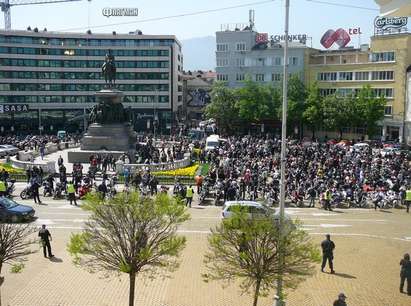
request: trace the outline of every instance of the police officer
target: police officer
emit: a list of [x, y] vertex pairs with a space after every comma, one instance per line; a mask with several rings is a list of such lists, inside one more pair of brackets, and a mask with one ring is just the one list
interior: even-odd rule
[[7, 193], [7, 186], [4, 180], [0, 180], [0, 197], [5, 197]]
[[409, 209], [411, 204], [411, 187], [410, 185], [406, 191], [405, 196], [406, 212], [409, 213]]
[[54, 255], [52, 254], [50, 242], [52, 239], [50, 232], [46, 229], [46, 225], [42, 225], [42, 227], [39, 232], [38, 235], [41, 239], [43, 250], [44, 257], [47, 257], [46, 250], [47, 247], [47, 251], [49, 258], [54, 257]]
[[325, 192], [325, 210], [327, 210], [332, 211], [331, 206], [332, 193], [330, 188], [327, 188]]
[[333, 252], [335, 248], [335, 244], [334, 243], [330, 238], [330, 234], [326, 234], [326, 238], [321, 244], [322, 251], [323, 255], [323, 258], [321, 267], [321, 271], [324, 272], [324, 269], [328, 259], [328, 261], [331, 272], [331, 274], [334, 274], [335, 272], [333, 268]]
[[191, 207], [194, 191], [191, 185], [190, 185], [186, 192], [186, 205], [189, 207]]
[[338, 296], [338, 298], [335, 302], [334, 300], [333, 306], [347, 306], [346, 302], [345, 301], [346, 297], [347, 298], [344, 293], [340, 293]]
[[70, 181], [67, 185], [67, 190], [68, 196], [70, 203], [71, 206], [73, 202], [74, 200], [74, 203], [77, 207], [75, 192], [76, 190], [72, 181]]

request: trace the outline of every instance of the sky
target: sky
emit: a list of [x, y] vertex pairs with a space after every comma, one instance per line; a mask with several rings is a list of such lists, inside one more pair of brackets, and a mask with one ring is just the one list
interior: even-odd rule
[[[45, 27], [50, 31], [85, 32], [90, 25], [93, 32], [109, 32], [126, 33], [139, 29], [145, 34], [175, 34], [179, 40], [183, 40], [195, 37], [212, 36], [219, 30], [221, 24], [248, 23], [248, 9], [255, 9], [255, 22], [257, 31], [272, 34], [281, 34], [284, 30], [284, 0], [274, 0], [263, 4], [264, 0], [209, 0], [203, 1], [193, 0], [98, 0], [83, 0], [78, 2], [54, 4], [22, 6], [14, 6], [11, 10], [12, 29], [25, 29], [29, 26], [41, 29]], [[348, 28], [361, 28], [361, 43], [367, 43], [373, 32], [373, 22], [378, 13], [378, 7], [373, 0], [318, 0], [314, 2], [307, 0], [291, 0], [290, 21], [290, 34], [306, 34], [313, 39], [313, 47], [320, 47], [319, 41], [323, 33], [329, 29]], [[139, 17], [104, 17], [101, 10], [106, 7], [117, 8], [139, 8]], [[145, 22], [141, 21], [148, 19], [222, 8], [239, 5], [247, 5], [243, 7], [197, 15]], [[326, 2], [364, 7], [369, 9], [352, 8], [325, 4], [317, 2]], [[354, 46], [358, 46], [358, 37], [353, 37]], [[0, 14], [0, 22], [4, 25], [4, 16]], [[92, 28], [96, 25], [108, 25], [107, 27]], [[109, 25], [125, 22], [131, 23], [124, 25]], [[260, 4], [251, 4], [259, 1]]]

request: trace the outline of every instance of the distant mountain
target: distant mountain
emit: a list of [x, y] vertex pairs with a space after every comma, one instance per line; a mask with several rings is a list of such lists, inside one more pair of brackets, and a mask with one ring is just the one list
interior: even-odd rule
[[184, 71], [193, 70], [215, 70], [215, 56], [216, 42], [216, 38], [212, 36], [205, 37], [201, 37], [184, 40], [182, 40], [182, 44], [184, 60]]

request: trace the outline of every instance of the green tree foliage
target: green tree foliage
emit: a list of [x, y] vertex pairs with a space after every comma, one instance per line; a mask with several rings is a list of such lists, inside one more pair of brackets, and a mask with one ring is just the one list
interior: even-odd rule
[[377, 122], [384, 118], [384, 110], [386, 103], [386, 99], [383, 97], [376, 97], [373, 91], [369, 85], [363, 87], [355, 97], [355, 109], [357, 121], [357, 126], [365, 126], [367, 135], [371, 138], [376, 132], [378, 127]]
[[111, 199], [103, 200], [97, 194], [89, 195], [83, 208], [91, 213], [82, 233], [72, 235], [67, 248], [74, 258], [76, 263], [87, 268], [92, 271], [102, 271], [118, 273], [122, 272], [129, 274], [129, 305], [134, 306], [135, 282], [137, 274], [143, 273], [153, 277], [161, 272], [174, 271], [179, 265], [178, 258], [180, 253], [185, 246], [186, 238], [176, 235], [177, 227], [189, 218], [184, 205], [178, 201], [164, 194], [159, 195], [154, 198], [142, 197], [136, 192], [129, 193], [121, 193]]
[[323, 103], [324, 107], [324, 123], [325, 127], [329, 130], [335, 130], [340, 132], [340, 138], [342, 138], [343, 132], [343, 128], [350, 126], [353, 121], [354, 115], [352, 104], [352, 99], [347, 97], [341, 97], [341, 98], [336, 95], [330, 95], [325, 98]]
[[[208, 239], [209, 243], [209, 249], [204, 258], [208, 273], [203, 275], [204, 281], [215, 280], [222, 280], [228, 282], [241, 280], [240, 286], [244, 293], [253, 293], [253, 306], [257, 305], [259, 296], [267, 295], [269, 291], [275, 287], [275, 282], [281, 273], [285, 288], [296, 288], [299, 283], [314, 273], [314, 263], [320, 261], [320, 254], [318, 248], [314, 245], [306, 232], [302, 230], [298, 223], [288, 224], [287, 235], [280, 235], [279, 227], [271, 214], [260, 218], [249, 218], [243, 210], [234, 211], [234, 215], [228, 219], [224, 219], [220, 225], [213, 229]], [[279, 263], [280, 257], [279, 248], [281, 244], [284, 251], [282, 259], [282, 270]]]
[[[36, 244], [36, 240], [30, 238], [30, 236], [37, 230], [29, 224], [16, 225], [14, 224], [0, 223], [0, 276], [4, 264], [8, 264], [12, 265], [12, 267], [16, 266], [25, 267], [22, 263], [26, 260], [26, 256], [35, 252], [29, 248], [34, 244]], [[0, 288], [4, 281], [4, 277], [0, 277]], [[1, 306], [1, 293], [0, 295], [0, 306]]]
[[320, 95], [319, 90], [317, 83], [315, 83], [308, 89], [308, 96], [307, 96], [305, 109], [303, 115], [304, 122], [308, 124], [312, 131], [312, 137], [315, 138], [315, 131], [319, 129], [323, 123], [324, 115], [323, 103], [323, 99]]
[[293, 75], [289, 78], [288, 85], [288, 104], [287, 119], [290, 125], [297, 126], [301, 126], [303, 119], [303, 114], [306, 107], [305, 100], [306, 102], [307, 94], [306, 89], [304, 84], [297, 75]]
[[277, 111], [281, 98], [280, 91], [272, 86], [264, 85], [262, 86], [257, 83], [246, 79], [244, 87], [238, 89], [236, 95], [238, 98], [236, 105], [239, 112], [239, 117], [247, 122], [260, 122], [265, 119], [276, 119]]
[[238, 122], [239, 118], [238, 110], [236, 107], [236, 97], [235, 90], [227, 87], [225, 85], [223, 82], [216, 82], [213, 86], [211, 93], [211, 103], [207, 105], [205, 112], [207, 118], [214, 118], [216, 121], [219, 128], [227, 132], [233, 132], [233, 123]]

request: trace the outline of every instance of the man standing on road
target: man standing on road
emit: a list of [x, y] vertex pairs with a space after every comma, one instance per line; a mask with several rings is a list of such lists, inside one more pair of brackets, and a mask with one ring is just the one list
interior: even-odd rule
[[403, 258], [400, 262], [401, 269], [400, 274], [400, 292], [403, 293], [403, 289], [405, 281], [406, 279], [407, 281], [407, 294], [411, 296], [411, 267], [410, 254], [406, 253]]
[[189, 208], [190, 206], [191, 208], [192, 202], [194, 191], [191, 185], [190, 185], [186, 192], [186, 204]]
[[309, 199], [310, 203], [309, 201], [309, 207], [315, 207], [315, 206], [316, 191], [313, 186], [311, 187], [310, 187], [308, 191]]
[[409, 213], [409, 209], [411, 204], [411, 186], [409, 186], [406, 191], [405, 196], [405, 202], [406, 208], [406, 212]]
[[329, 266], [332, 274], [336, 273], [335, 272], [333, 268], [333, 261], [334, 257], [333, 256], [333, 252], [335, 248], [335, 244], [334, 243], [330, 238], [330, 234], [326, 234], [326, 240], [324, 240], [321, 244], [322, 252], [323, 254], [323, 258], [321, 268], [321, 272], [324, 272], [324, 269], [328, 259]]
[[39, 232], [38, 235], [41, 239], [43, 250], [44, 257], [47, 258], [46, 249], [47, 247], [47, 251], [49, 258], [54, 257], [54, 255], [52, 254], [50, 242], [52, 239], [50, 232], [46, 229], [46, 225], [42, 225], [42, 227]]
[[6, 196], [7, 192], [7, 186], [5, 181], [1, 180], [0, 181], [0, 197], [2, 197]]
[[70, 204], [71, 206], [74, 200], [75, 207], [76, 205], [77, 207], [76, 198], [75, 192], [76, 190], [72, 181], [71, 181], [67, 184], [67, 188], [68, 198], [70, 202]]
[[346, 302], [345, 301], [346, 297], [344, 293], [340, 293], [338, 296], [338, 298], [335, 302], [334, 300], [333, 306], [347, 306]]
[[325, 192], [325, 210], [327, 210], [332, 211], [331, 207], [331, 203], [332, 195], [331, 188], [327, 188]]
[[33, 196], [33, 197], [35, 204], [42, 204], [42, 203], [39, 197], [39, 187], [40, 189], [39, 178], [36, 176], [31, 178], [31, 185]]

